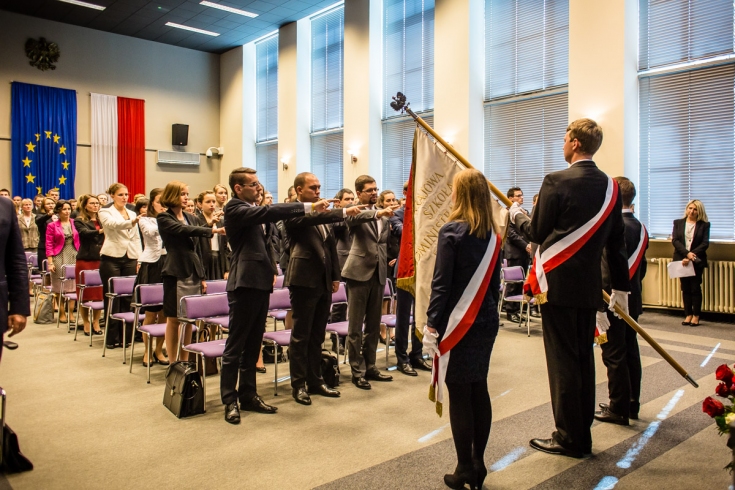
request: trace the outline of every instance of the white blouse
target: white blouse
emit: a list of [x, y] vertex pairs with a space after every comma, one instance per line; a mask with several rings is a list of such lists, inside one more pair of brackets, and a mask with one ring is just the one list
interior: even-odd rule
[[696, 223], [689, 223], [688, 220], [685, 224], [685, 246], [688, 251], [692, 250], [691, 249]]
[[102, 255], [119, 258], [127, 255], [128, 258], [137, 260], [141, 254], [142, 250], [138, 226], [134, 226], [132, 222], [136, 216], [135, 211], [127, 210], [129, 219], [125, 219], [121, 213], [113, 206], [99, 210], [98, 217], [104, 229], [105, 240], [102, 247], [100, 253]]
[[142, 217], [139, 222], [140, 231], [142, 235], [144, 245], [144, 249], [138, 260], [141, 263], [154, 263], [158, 261], [162, 255], [167, 253], [163, 245], [158, 229], [157, 219], [152, 217]]

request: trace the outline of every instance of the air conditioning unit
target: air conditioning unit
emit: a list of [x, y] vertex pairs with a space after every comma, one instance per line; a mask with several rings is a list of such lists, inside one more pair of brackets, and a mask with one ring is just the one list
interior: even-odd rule
[[192, 165], [200, 165], [200, 153], [170, 151], [165, 151], [159, 150], [157, 153], [157, 162], [160, 164]]

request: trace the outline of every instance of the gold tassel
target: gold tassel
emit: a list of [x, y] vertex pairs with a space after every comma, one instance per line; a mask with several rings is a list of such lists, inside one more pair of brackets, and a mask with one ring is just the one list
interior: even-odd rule
[[432, 383], [429, 388], [429, 400], [433, 402], [436, 402], [436, 396], [435, 387]]
[[597, 345], [601, 345], [607, 342], [608, 340], [606, 332], [601, 334], [595, 337], [595, 342]]
[[440, 418], [441, 416], [442, 418], [442, 405], [440, 402], [436, 402], [436, 412]]
[[538, 305], [543, 304], [547, 302], [547, 292], [543, 292], [535, 296], [536, 302]]

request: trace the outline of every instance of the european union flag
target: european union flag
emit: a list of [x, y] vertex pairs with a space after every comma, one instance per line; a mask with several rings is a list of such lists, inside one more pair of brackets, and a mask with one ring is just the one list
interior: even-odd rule
[[58, 188], [61, 199], [69, 199], [75, 195], [74, 190], [77, 134], [77, 109], [76, 92], [71, 90], [13, 82], [12, 87], [11, 133], [13, 195], [19, 195], [25, 198], [31, 198], [40, 193], [44, 194], [54, 188]]

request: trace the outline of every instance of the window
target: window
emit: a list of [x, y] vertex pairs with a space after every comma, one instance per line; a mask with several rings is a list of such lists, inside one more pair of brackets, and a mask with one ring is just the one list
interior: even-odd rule
[[322, 187], [322, 196], [331, 198], [342, 188], [343, 162], [343, 111], [344, 7], [340, 6], [311, 19], [311, 88], [312, 92], [311, 163], [312, 171], [320, 180]]
[[688, 200], [699, 199], [704, 203], [711, 226], [711, 239], [735, 240], [735, 159], [733, 122], [735, 118], [735, 59], [733, 55], [733, 0], [664, 1], [640, 0], [639, 113], [640, 120], [638, 214], [653, 236], [668, 237], [671, 233], [673, 220], [681, 218]]
[[265, 189], [272, 193], [274, 202], [278, 202], [278, 141], [277, 100], [278, 44], [278, 38], [277, 34], [256, 43], [256, 167], [259, 179], [263, 184]]
[[403, 183], [408, 179], [411, 164], [413, 136], [416, 124], [412, 119], [403, 118], [390, 107], [391, 97], [400, 91], [405, 94], [413, 110], [418, 113], [433, 127], [434, 84], [434, 0], [383, 0], [383, 33], [384, 97], [382, 139], [383, 156], [382, 163], [382, 183], [381, 188], [396, 191], [397, 198], [401, 196]]
[[485, 0], [485, 106], [484, 113], [485, 135], [485, 174], [501, 191], [517, 185], [528, 195], [536, 194], [546, 173], [566, 168], [562, 153], [563, 139], [568, 121], [568, 99], [567, 95], [568, 71], [568, 27], [569, 9], [568, 0]]

